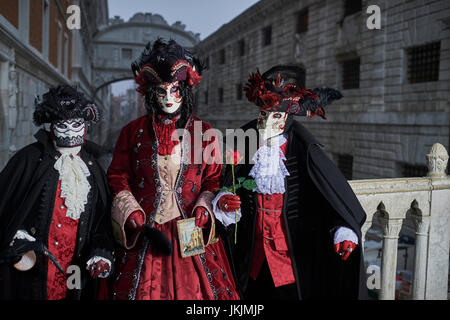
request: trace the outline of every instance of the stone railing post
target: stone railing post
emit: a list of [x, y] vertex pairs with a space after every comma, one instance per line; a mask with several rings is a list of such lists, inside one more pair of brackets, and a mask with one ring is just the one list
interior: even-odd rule
[[403, 220], [401, 219], [389, 219], [389, 215], [385, 214], [378, 218], [383, 228], [383, 239], [382, 254], [381, 277], [380, 300], [394, 300], [395, 298], [396, 270], [397, 264], [397, 251], [399, 233], [402, 226]]
[[450, 206], [450, 196], [449, 192], [450, 180], [445, 171], [449, 157], [448, 153], [444, 146], [437, 143], [432, 146], [430, 152], [427, 156], [429, 171], [428, 175], [430, 179], [431, 187], [431, 193], [430, 197], [431, 201], [428, 242], [427, 245], [428, 250], [426, 258], [426, 271], [424, 295], [423, 299], [430, 300], [438, 299], [443, 300], [447, 300], [448, 282], [449, 254]]
[[371, 214], [366, 212], [366, 220], [362, 227], [361, 228], [361, 247], [364, 253], [364, 245], [367, 232], [370, 229], [372, 225], [373, 213]]
[[430, 216], [424, 216], [414, 213], [412, 216], [414, 220], [416, 227], [416, 238], [415, 243], [414, 264], [413, 289], [412, 296], [413, 300], [423, 300], [425, 297], [426, 273], [427, 265], [427, 259], [428, 241], [430, 222]]

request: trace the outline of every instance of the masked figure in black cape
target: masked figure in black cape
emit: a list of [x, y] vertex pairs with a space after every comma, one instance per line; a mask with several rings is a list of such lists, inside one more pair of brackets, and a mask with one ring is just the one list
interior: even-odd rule
[[[108, 276], [112, 268], [114, 243], [112, 237], [109, 210], [110, 205], [108, 187], [105, 174], [96, 160], [100, 148], [93, 143], [85, 140], [87, 121], [98, 121], [98, 108], [74, 88], [65, 84], [51, 89], [44, 95], [42, 101], [36, 97], [36, 109], [33, 116], [35, 124], [39, 126], [45, 123], [50, 123], [50, 132], [40, 129], [35, 136], [37, 142], [27, 146], [14, 155], [0, 174], [0, 299], [49, 300], [95, 298], [95, 282], [92, 278]], [[67, 286], [68, 282], [74, 286]]]
[[[366, 297], [364, 264], [361, 248], [361, 227], [365, 221], [366, 215], [346, 179], [322, 150], [323, 146], [299, 123], [293, 120], [293, 115], [310, 117], [319, 116], [325, 118], [324, 106], [334, 100], [342, 97], [339, 91], [329, 88], [309, 90], [297, 86], [300, 70], [293, 66], [276, 66], [262, 75], [258, 72], [251, 75], [245, 89], [248, 99], [260, 108], [259, 118], [243, 126], [243, 130], [258, 130], [258, 146], [252, 149], [258, 151], [249, 157], [254, 163], [244, 162], [235, 166], [235, 177], [254, 178], [257, 188], [239, 188], [236, 195], [223, 189], [213, 200], [214, 212], [226, 243], [229, 257], [241, 295], [244, 299], [362, 299]], [[233, 177], [230, 164], [225, 171], [224, 187], [232, 186]], [[245, 154], [252, 150], [247, 140]], [[237, 238], [235, 242], [235, 218], [237, 222]]]

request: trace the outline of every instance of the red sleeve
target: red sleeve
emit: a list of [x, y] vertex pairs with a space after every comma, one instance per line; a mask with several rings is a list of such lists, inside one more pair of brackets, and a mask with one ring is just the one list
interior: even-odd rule
[[112, 161], [107, 171], [107, 175], [113, 198], [117, 195], [120, 191], [127, 190], [131, 192], [130, 183], [131, 178], [133, 173], [132, 174], [130, 163], [130, 152], [132, 152], [132, 146], [130, 142], [128, 131], [128, 125], [122, 129], [118, 139], [115, 147]]
[[[205, 191], [209, 191], [215, 193], [220, 187], [222, 183], [222, 157], [221, 152], [218, 141], [218, 136], [214, 134], [214, 137], [209, 138], [209, 141], [206, 141], [205, 154], [208, 156], [203, 159], [203, 161], [208, 161], [203, 172], [202, 181], [202, 187], [201, 192]], [[215, 130], [211, 126], [207, 125], [205, 129], [210, 129]]]

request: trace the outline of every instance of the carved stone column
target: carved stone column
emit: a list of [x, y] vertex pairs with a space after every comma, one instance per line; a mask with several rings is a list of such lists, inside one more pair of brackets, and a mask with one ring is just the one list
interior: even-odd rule
[[368, 221], [366, 220], [361, 229], [361, 247], [363, 251], [364, 249], [365, 238], [367, 233], [367, 232], [370, 228], [372, 225], [372, 221]]
[[429, 154], [427, 154], [428, 166], [429, 171], [427, 176], [434, 177], [445, 177], [446, 175], [445, 171], [448, 163], [449, 156], [447, 151], [443, 145], [439, 143], [435, 143], [432, 147]]
[[415, 258], [414, 265], [413, 290], [413, 300], [421, 300], [425, 299], [426, 274], [427, 264], [428, 237], [429, 233], [430, 221], [430, 217], [413, 214], [414, 219], [416, 227]]
[[450, 179], [445, 172], [449, 156], [447, 150], [440, 144], [434, 144], [427, 156], [428, 162], [431, 187], [430, 202], [430, 212], [429, 233], [427, 245], [425, 288], [425, 300], [446, 300], [448, 296], [448, 277], [450, 241], [450, 216], [449, 212], [450, 204]]
[[378, 218], [383, 227], [383, 240], [382, 255], [381, 278], [380, 300], [395, 300], [396, 266], [397, 268], [397, 255], [398, 237], [403, 221], [402, 219], [388, 219], [386, 214], [386, 216]]

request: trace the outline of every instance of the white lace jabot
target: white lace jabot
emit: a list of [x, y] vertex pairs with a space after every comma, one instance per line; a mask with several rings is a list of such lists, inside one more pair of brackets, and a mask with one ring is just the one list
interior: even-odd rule
[[83, 212], [88, 201], [88, 194], [91, 187], [87, 179], [90, 174], [89, 170], [85, 163], [78, 155], [81, 147], [76, 147], [72, 148], [55, 148], [62, 154], [55, 163], [54, 167], [59, 173], [59, 180], [61, 180], [61, 198], [65, 198], [64, 202], [67, 208], [66, 216], [74, 220], [78, 220]]
[[290, 175], [284, 164], [285, 156], [283, 152], [280, 148], [287, 140], [286, 135], [284, 134], [270, 138], [267, 142], [263, 140], [263, 144], [261, 146], [256, 152], [253, 158], [254, 163], [255, 163], [249, 174], [250, 176], [254, 178], [258, 186], [255, 192], [262, 194], [266, 194], [285, 193], [285, 184], [284, 177]]

